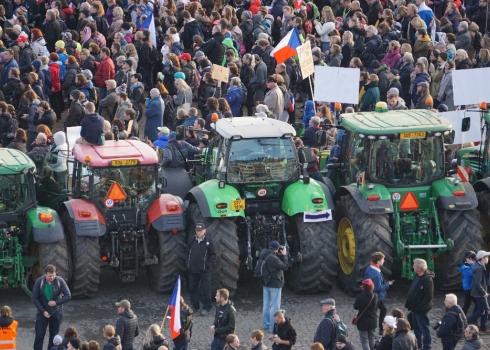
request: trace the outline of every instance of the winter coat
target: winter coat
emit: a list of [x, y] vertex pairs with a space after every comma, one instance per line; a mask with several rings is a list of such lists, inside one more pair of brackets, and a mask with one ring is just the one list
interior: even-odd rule
[[462, 329], [466, 328], [467, 322], [466, 317], [463, 311], [460, 306], [454, 305], [452, 308], [446, 309], [445, 313], [442, 318], [441, 323], [437, 331], [437, 336], [442, 339], [452, 340], [456, 342], [462, 338], [463, 334], [457, 334], [458, 322], [462, 322]]
[[194, 236], [191, 241], [189, 245], [189, 252], [187, 260], [187, 270], [191, 273], [198, 273], [209, 272], [212, 268], [215, 262], [216, 255], [213, 242], [206, 236], [200, 241]]
[[233, 305], [229, 302], [224, 305], [217, 305], [213, 324], [214, 326], [214, 337], [225, 341], [227, 335], [235, 332], [235, 323], [236, 311]]
[[7, 79], [6, 83], [2, 85], [1, 89], [2, 89], [4, 96], [6, 102], [13, 105], [13, 106], [17, 108], [19, 104], [20, 99], [22, 95], [22, 89], [20, 79], [11, 77]]
[[58, 62], [50, 62], [48, 65], [50, 76], [50, 93], [57, 93], [62, 91], [61, 80], [62, 82], [61, 75], [61, 62], [57, 61]]
[[318, 342], [322, 344], [325, 350], [332, 350], [336, 349], [335, 344], [336, 346], [337, 331], [335, 322], [333, 318], [335, 310], [331, 310], [326, 313], [324, 319], [320, 323], [317, 328], [314, 337], [314, 342]]
[[367, 87], [366, 91], [361, 100], [360, 112], [361, 111], [374, 111], [376, 103], [380, 100], [380, 91], [378, 86], [377, 83], [371, 82]]
[[437, 100], [442, 104], [446, 104], [447, 105], [449, 110], [454, 110], [454, 102], [453, 91], [452, 74], [453, 70], [450, 70], [445, 72], [443, 77], [439, 88], [439, 92], [437, 96]]
[[42, 289], [47, 282], [44, 275], [36, 280], [32, 289], [32, 300], [37, 309], [38, 313], [41, 314], [45, 311], [52, 315], [59, 312], [62, 312], [63, 305], [71, 299], [71, 293], [64, 279], [58, 275], [55, 279], [52, 283], [53, 294], [53, 298], [52, 300], [56, 301], [56, 306], [49, 306], [48, 304], [49, 300], [47, 300], [43, 293]]
[[354, 50], [353, 46], [349, 44], [346, 44], [342, 46], [342, 52], [341, 50], [342, 56], [341, 67], [349, 67], [350, 62], [353, 55]]
[[95, 113], [91, 114], [87, 114], [81, 121], [81, 130], [80, 135], [84, 138], [86, 142], [96, 145], [100, 144], [101, 135], [105, 132], [103, 131], [104, 119], [99, 114]]
[[146, 120], [144, 131], [145, 137], [152, 141], [158, 138], [158, 134], [157, 128], [163, 126], [163, 118], [165, 107], [163, 100], [158, 96], [152, 99], [147, 98], [146, 103], [146, 108], [145, 112]]
[[62, 131], [57, 131], [53, 136], [54, 143], [51, 152], [51, 156], [53, 159], [48, 163], [54, 172], [63, 172], [67, 170], [68, 146], [65, 133]]
[[486, 349], [482, 346], [485, 346], [480, 338], [478, 338], [474, 340], [466, 340], [461, 350], [473, 350]]
[[102, 350], [121, 350], [121, 341], [119, 336], [117, 335], [107, 341], [106, 345], [105, 343]]
[[107, 80], [114, 79], [115, 77], [115, 66], [111, 58], [109, 57], [104, 58], [106, 59], [101, 60], [101, 62], [97, 65], [96, 69], [95, 78], [94, 80], [97, 87], [104, 88], [106, 87], [105, 82]]
[[129, 117], [126, 115], [126, 111], [131, 108], [132, 108], [132, 104], [130, 100], [131, 99], [127, 99], [123, 101], [122, 101], [117, 104], [117, 109], [114, 116], [114, 119], [118, 119], [123, 121], [125, 122], [129, 121]]
[[241, 111], [243, 103], [244, 105], [245, 99], [245, 93], [242, 87], [240, 86], [231, 86], [227, 91], [226, 95], [226, 99], [228, 102], [230, 106], [232, 113], [234, 117], [238, 117], [241, 116]]
[[137, 317], [132, 310], [126, 310], [121, 313], [116, 321], [116, 334], [120, 337], [121, 341], [122, 350], [133, 349], [134, 340], [139, 334], [138, 318]]
[[343, 58], [341, 53], [331, 56], [329, 54], [328, 61], [328, 66], [333, 67], [339, 67], [341, 66], [342, 58]]
[[375, 350], [392, 350], [393, 339], [393, 335], [383, 335], [381, 339], [375, 345]]
[[315, 26], [316, 33], [320, 36], [320, 39], [322, 43], [329, 43], [330, 41], [329, 34], [333, 31], [335, 30], [335, 23], [333, 22], [326, 22], [322, 23], [318, 22]]
[[467, 52], [469, 52], [472, 48], [472, 39], [470, 34], [468, 30], [463, 30], [465, 31], [458, 31], [456, 34], [456, 41], [455, 43], [456, 49], [463, 49]]
[[429, 52], [431, 48], [431, 43], [430, 38], [425, 38], [421, 40], [416, 40], [413, 46], [413, 57], [415, 62], [421, 57], [428, 57]]
[[9, 78], [9, 71], [13, 68], [19, 68], [19, 66], [17, 62], [13, 57], [9, 62], [4, 63], [3, 66], [1, 74], [1, 80], [0, 82], [2, 86], [6, 84], [6, 83]]
[[157, 148], [162, 149], [166, 148], [166, 147], [168, 143], [168, 136], [166, 136], [162, 134], [161, 133], [158, 137], [158, 139], [153, 142], [153, 146]]
[[17, 120], [10, 115], [10, 114], [6, 112], [6, 113], [0, 115], [0, 144], [4, 147], [14, 139], [17, 127]]
[[444, 74], [444, 66], [439, 66], [435, 68], [435, 70], [431, 73], [431, 77], [430, 92], [431, 96], [437, 97], [439, 93], [440, 87]]
[[430, 271], [427, 271], [421, 276], [416, 275], [414, 279], [411, 284], [407, 294], [407, 301], [406, 299], [405, 307], [409, 310], [416, 313], [425, 314], [429, 312], [433, 308], [434, 286], [434, 273]]
[[397, 331], [393, 339], [392, 348], [392, 350], [418, 350], [416, 338], [412, 332], [407, 332]]
[[204, 36], [203, 31], [200, 24], [197, 20], [191, 19], [192, 20], [184, 24], [183, 31], [180, 36], [183, 45], [185, 50], [191, 52], [193, 48], [193, 38], [196, 34], [197, 35], [201, 36], [204, 40]]
[[374, 291], [378, 296], [379, 301], [383, 301], [386, 297], [387, 290], [389, 289], [390, 285], [384, 280], [383, 275], [380, 269], [376, 266], [371, 265], [366, 268], [364, 275], [364, 279], [371, 279], [374, 284]]
[[150, 344], [144, 344], [143, 346], [143, 350], [158, 350], [160, 347], [161, 346], [169, 347], [169, 343], [163, 336], [159, 334], [160, 335], [155, 335], [151, 341]]
[[472, 264], [468, 264], [464, 263], [458, 268], [458, 270], [462, 275], [462, 286], [464, 291], [471, 291], [472, 283], [473, 272], [472, 269]]
[[73, 63], [75, 64], [67, 64], [66, 67], [65, 75], [62, 87], [63, 87], [63, 92], [65, 96], [69, 96], [70, 93], [75, 89], [76, 89], [76, 81], [75, 83], [77, 73], [79, 72], [79, 67], [77, 63]]
[[70, 105], [66, 122], [66, 127], [80, 126], [81, 121], [83, 117], [85, 114], [83, 106], [77, 101], [72, 101]]
[[485, 297], [488, 291], [487, 272], [485, 266], [480, 263], [481, 262], [477, 262], [473, 264], [472, 269], [473, 274], [472, 281], [471, 296], [475, 298], [478, 297]]
[[191, 104], [193, 99], [192, 89], [190, 88], [187, 89], [183, 91], [178, 91], [174, 98], [174, 105], [177, 107], [184, 105], [186, 103]]
[[46, 111], [41, 115], [37, 115], [37, 120], [36, 118], [35, 124], [38, 125], [43, 124], [47, 126], [52, 130], [54, 127], [55, 122], [56, 124], [56, 116], [55, 112], [51, 109], [50, 109]]
[[362, 314], [358, 320], [357, 327], [359, 331], [368, 331], [376, 329], [377, 325], [377, 309], [378, 299], [376, 294], [365, 291], [358, 295], [354, 303], [354, 309], [358, 311], [358, 316], [361, 312]]
[[307, 128], [309, 127], [309, 123], [312, 117], [315, 116], [315, 106], [313, 101], [311, 100], [307, 100], [305, 103], [304, 108], [303, 123], [306, 129]]
[[402, 63], [399, 69], [400, 75], [400, 81], [401, 85], [400, 96], [406, 101], [410, 102], [411, 100], [411, 89], [410, 91], [411, 83], [411, 78], [410, 76], [414, 68], [413, 64], [409, 63]]
[[225, 53], [225, 47], [223, 44], [224, 36], [219, 32], [214, 34], [212, 38], [203, 44], [202, 50], [208, 58], [212, 64], [222, 65]]
[[284, 273], [288, 268], [288, 264], [287, 257], [283, 255], [278, 255], [273, 252], [269, 249], [263, 249], [260, 254], [259, 260], [263, 261], [262, 274], [262, 284], [264, 287], [275, 288], [283, 288], [284, 284]]
[[26, 144], [25, 142], [15, 141], [15, 140], [8, 144], [7, 148], [16, 149], [24, 153], [27, 153], [27, 149]]
[[61, 34], [63, 30], [63, 26], [59, 20], [56, 19], [52, 21], [46, 21], [43, 33], [45, 34], [44, 36], [47, 43], [47, 48], [49, 52], [54, 52], [55, 50], [55, 42], [62, 39]]
[[116, 90], [108, 90], [107, 92], [108, 94], [104, 98], [100, 100], [99, 105], [99, 112], [104, 119], [111, 121], [115, 118], [114, 117], [117, 107], [118, 103], [118, 97], [115, 91]]
[[30, 45], [26, 44], [23, 48], [20, 49], [19, 56], [19, 61], [18, 61], [20, 72], [21, 74], [30, 72], [32, 69], [32, 63], [33, 61], [36, 57]]
[[426, 82], [430, 84], [430, 76], [427, 72], [423, 72], [421, 73], [417, 73], [412, 83], [411, 90], [411, 101], [415, 104], [418, 98], [417, 93], [417, 85], [422, 82]]
[[163, 150], [163, 157], [162, 166], [170, 168], [184, 168], [186, 165], [186, 159], [192, 159], [194, 155], [199, 153], [200, 149], [192, 145], [186, 141], [178, 141], [174, 139], [168, 142], [167, 146]]
[[46, 47], [46, 42], [44, 38], [42, 37], [39, 38], [31, 43], [31, 46], [34, 53], [37, 57], [48, 56], [49, 56], [49, 52]]
[[382, 64], [386, 64], [390, 69], [395, 67], [401, 58], [400, 50], [398, 49], [394, 49], [396, 50], [389, 50], [385, 55], [381, 61]]
[[40, 174], [42, 174], [43, 169], [46, 157], [48, 154], [50, 150], [50, 146], [46, 144], [34, 144], [31, 149], [27, 154], [33, 161], [35, 163], [37, 172]]
[[284, 97], [282, 92], [279, 87], [275, 87], [274, 89], [268, 91], [265, 96], [264, 100], [264, 104], [268, 106], [269, 110], [272, 112], [274, 120], [275, 119], [280, 119], [283, 111], [284, 111]]
[[361, 58], [363, 63], [365, 67], [371, 67], [373, 60], [380, 60], [384, 56], [384, 52], [382, 50], [382, 38], [378, 35], [374, 35], [367, 39], [363, 52], [361, 54]]
[[273, 329], [273, 334], [277, 334], [280, 339], [289, 341], [290, 345], [278, 344], [272, 343], [272, 350], [290, 350], [296, 342], [297, 335], [296, 331], [293, 327], [289, 318], [286, 318], [285, 322], [280, 325], [275, 322]]

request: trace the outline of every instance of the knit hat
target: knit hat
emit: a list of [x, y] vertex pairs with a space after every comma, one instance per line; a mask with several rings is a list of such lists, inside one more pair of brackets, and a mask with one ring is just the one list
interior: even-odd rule
[[56, 40], [55, 47], [59, 49], [63, 49], [65, 48], [65, 44], [64, 41], [60, 40], [58, 40], [57, 42]]
[[389, 327], [395, 329], [397, 328], [396, 323], [397, 325], [397, 319], [394, 317], [390, 315], [386, 316], [385, 315], [383, 322], [384, 323]]
[[395, 87], [393, 87], [389, 89], [387, 93], [387, 97], [390, 98], [388, 97], [394, 96], [398, 97], [399, 95], [399, 89]]
[[152, 88], [150, 91], [150, 97], [153, 98], [160, 96], [160, 91], [156, 88]]
[[191, 61], [192, 59], [191, 55], [188, 53], [185, 52], [183, 53], [179, 56], [180, 59], [188, 61]]
[[80, 72], [85, 76], [85, 77], [87, 80], [91, 80], [93, 79], [93, 75], [91, 71], [89, 69], [85, 69]]
[[63, 339], [61, 335], [56, 335], [53, 339], [53, 344], [58, 346], [62, 344]]
[[186, 77], [185, 73], [179, 71], [179, 72], [174, 73], [174, 79], [180, 79], [185, 80], [186, 78]]
[[37, 59], [32, 62], [32, 66], [34, 67], [36, 71], [40, 71], [39, 70], [42, 64], [40, 60]]
[[278, 241], [274, 240], [270, 242], [269, 247], [272, 250], [278, 250], [280, 247], [280, 245]]
[[164, 135], [169, 135], [170, 133], [170, 129], [167, 127], [157, 127], [158, 132], [162, 133]]
[[205, 55], [203, 51], [196, 51], [196, 53], [194, 55], [194, 60], [198, 61], [199, 60], [205, 57]]

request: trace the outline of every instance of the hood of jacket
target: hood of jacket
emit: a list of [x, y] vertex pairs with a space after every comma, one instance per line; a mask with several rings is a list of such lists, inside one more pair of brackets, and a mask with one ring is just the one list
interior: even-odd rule
[[0, 317], [0, 327], [8, 327], [14, 320], [13, 318], [9, 317]]
[[66, 136], [64, 132], [62, 131], [58, 131], [53, 135], [53, 139], [55, 144], [56, 145], [55, 150], [61, 150], [65, 151], [68, 150], [68, 146], [66, 142]]

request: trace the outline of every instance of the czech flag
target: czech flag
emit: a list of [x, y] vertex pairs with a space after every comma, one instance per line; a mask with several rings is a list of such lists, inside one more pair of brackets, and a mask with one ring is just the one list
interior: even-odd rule
[[169, 303], [170, 319], [170, 330], [172, 339], [176, 339], [180, 334], [181, 327], [180, 312], [180, 308], [181, 286], [181, 280], [179, 275], [175, 286]]
[[273, 50], [270, 55], [276, 59], [277, 63], [282, 63], [291, 57], [297, 55], [296, 48], [301, 45], [301, 41], [298, 32], [296, 28], [293, 28], [279, 43]]
[[145, 10], [145, 14], [146, 18], [144, 20], [141, 24], [141, 28], [145, 30], [148, 30], [150, 35], [150, 40], [155, 48], [157, 44], [156, 39], [156, 33], [154, 17], [153, 12], [153, 8], [152, 3], [148, 3]]

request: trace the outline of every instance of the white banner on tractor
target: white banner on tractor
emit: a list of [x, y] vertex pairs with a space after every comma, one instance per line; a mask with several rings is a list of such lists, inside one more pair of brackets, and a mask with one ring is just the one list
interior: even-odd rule
[[354, 104], [359, 104], [359, 92], [360, 70], [356, 68], [346, 68], [322, 66], [315, 66], [314, 93], [314, 100], [320, 102], [336, 102]]

